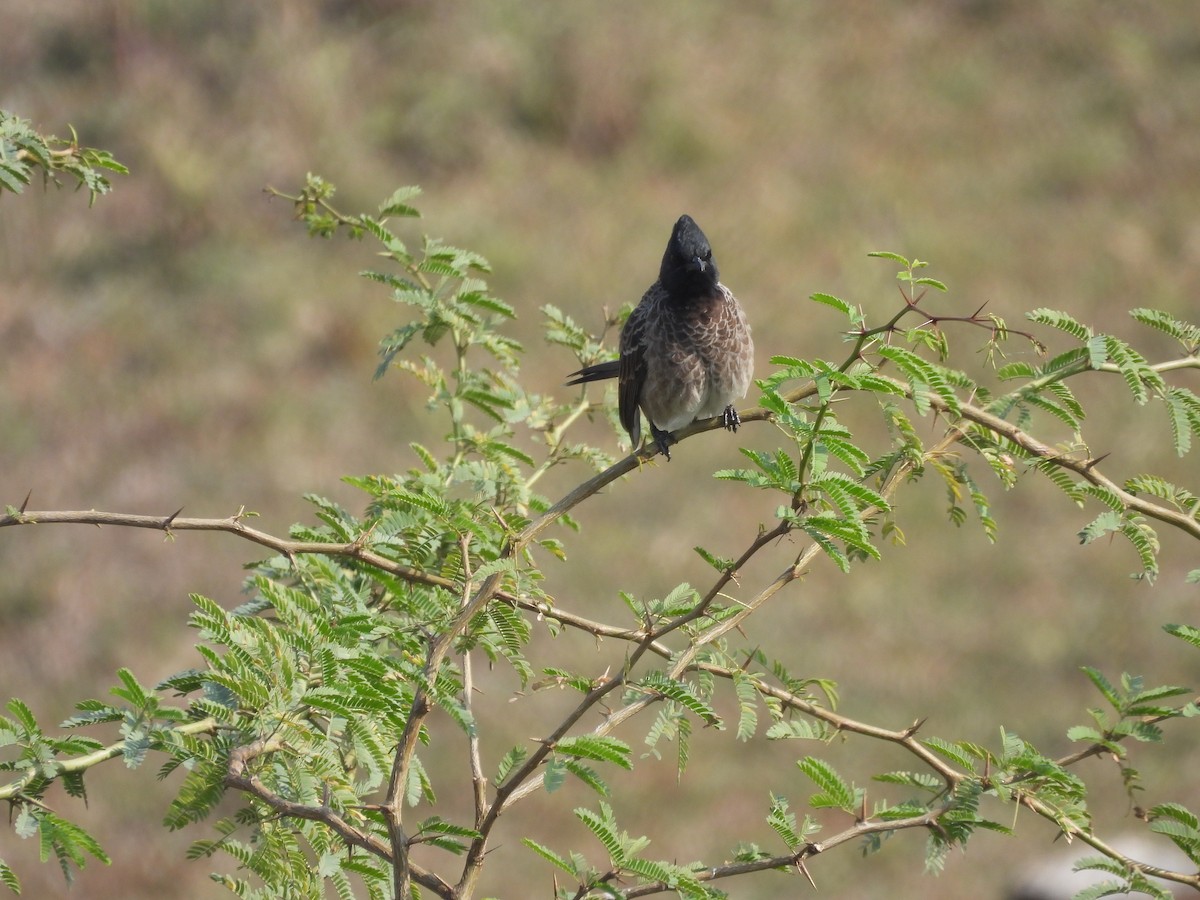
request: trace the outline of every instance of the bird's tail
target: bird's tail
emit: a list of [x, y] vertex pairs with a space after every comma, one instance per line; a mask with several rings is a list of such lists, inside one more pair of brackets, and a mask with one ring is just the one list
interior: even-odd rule
[[585, 367], [569, 375], [570, 380], [565, 384], [569, 386], [619, 377], [620, 360], [612, 360]]

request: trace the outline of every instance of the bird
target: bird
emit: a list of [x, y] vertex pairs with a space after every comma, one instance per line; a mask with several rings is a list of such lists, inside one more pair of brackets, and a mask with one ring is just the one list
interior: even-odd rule
[[645, 415], [658, 450], [670, 461], [669, 446], [677, 441], [670, 433], [696, 420], [720, 415], [723, 428], [735, 433], [742, 421], [732, 403], [746, 396], [753, 375], [753, 342], [744, 311], [730, 289], [719, 281], [719, 273], [708, 238], [693, 219], [685, 213], [675, 223], [661, 263], [659, 275], [627, 319], [620, 334], [618, 359], [584, 367], [568, 375], [570, 386], [617, 377], [619, 418], [635, 449], [641, 444], [641, 412]]

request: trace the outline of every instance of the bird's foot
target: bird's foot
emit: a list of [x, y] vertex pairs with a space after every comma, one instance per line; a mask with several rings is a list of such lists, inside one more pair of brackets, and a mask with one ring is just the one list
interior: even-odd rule
[[671, 458], [669, 450], [670, 445], [677, 442], [670, 432], [656, 428], [652, 423], [650, 429], [652, 435], [659, 450], [669, 462]]
[[740, 415], [732, 405], [727, 405], [722, 414], [722, 424], [724, 428], [732, 432], [736, 432], [741, 423]]

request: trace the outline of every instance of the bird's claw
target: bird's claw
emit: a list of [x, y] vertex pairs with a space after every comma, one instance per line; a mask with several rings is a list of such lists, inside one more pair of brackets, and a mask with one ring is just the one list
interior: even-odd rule
[[727, 405], [722, 414], [722, 423], [724, 428], [732, 432], [736, 432], [741, 423], [740, 415], [732, 405]]
[[672, 459], [669, 451], [669, 446], [676, 441], [670, 432], [663, 430], [651, 425], [651, 433], [659, 450], [669, 462]]

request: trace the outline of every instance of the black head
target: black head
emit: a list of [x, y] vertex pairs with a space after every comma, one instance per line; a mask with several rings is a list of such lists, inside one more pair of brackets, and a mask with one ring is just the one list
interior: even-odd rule
[[714, 293], [719, 275], [708, 240], [700, 228], [690, 216], [683, 214], [676, 223], [662, 261], [659, 279], [671, 298], [686, 300], [696, 296], [709, 296]]

